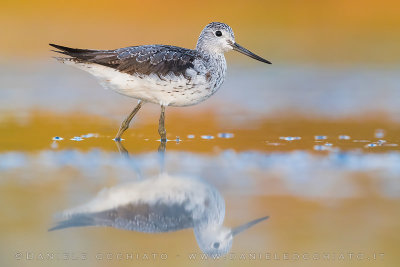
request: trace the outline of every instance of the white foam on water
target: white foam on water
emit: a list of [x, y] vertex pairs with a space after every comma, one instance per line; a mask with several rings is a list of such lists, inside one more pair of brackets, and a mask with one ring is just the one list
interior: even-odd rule
[[214, 136], [210, 135], [202, 135], [201, 138], [202, 139], [210, 140], [216, 138]]
[[288, 141], [301, 140], [301, 137], [288, 136], [286, 137], [279, 137], [279, 139]]
[[346, 135], [339, 135], [338, 139], [339, 138], [341, 140], [349, 140], [352, 138], [350, 136]]
[[234, 134], [232, 133], [218, 133], [218, 137], [221, 138], [227, 138], [227, 139], [235, 137], [234, 136]]

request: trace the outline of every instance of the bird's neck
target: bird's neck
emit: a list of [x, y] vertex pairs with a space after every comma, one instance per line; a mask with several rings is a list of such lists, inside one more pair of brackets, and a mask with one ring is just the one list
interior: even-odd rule
[[204, 49], [204, 47], [198, 48], [196, 46], [196, 51], [200, 52], [203, 56], [207, 61], [218, 61], [222, 63], [226, 64], [224, 53], [222, 53], [222, 52], [209, 49]]
[[212, 85], [213, 91], [215, 91], [219, 89], [225, 79], [227, 66], [224, 54], [220, 53], [209, 53], [205, 52], [203, 57], [207, 62], [208, 68], [212, 73], [212, 77], [210, 82]]
[[202, 39], [199, 39], [196, 46], [196, 50], [202, 53], [206, 53], [209, 54], [213, 56], [223, 56], [223, 55], [225, 51], [224, 51], [219, 47], [203, 41]]

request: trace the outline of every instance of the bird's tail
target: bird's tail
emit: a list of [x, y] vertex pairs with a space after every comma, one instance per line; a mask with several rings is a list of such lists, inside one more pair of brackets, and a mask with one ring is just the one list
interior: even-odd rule
[[69, 56], [75, 58], [83, 60], [87, 60], [93, 58], [94, 54], [95, 54], [100, 51], [96, 50], [82, 49], [66, 47], [64, 46], [53, 44], [50, 43], [49, 45], [59, 50], [52, 50], [52, 51]]
[[86, 214], [78, 214], [76, 215], [72, 215], [72, 217], [68, 219], [59, 222], [53, 227], [48, 230], [49, 231], [59, 230], [61, 229], [73, 227], [78, 227], [91, 226], [96, 225], [95, 220], [96, 219]]
[[65, 55], [69, 56], [69, 58], [61, 57], [56, 57], [56, 59], [61, 61], [65, 63], [72, 62], [88, 62], [95, 63], [107, 66], [113, 65], [115, 60], [117, 60], [117, 55], [114, 50], [96, 50], [84, 49], [72, 48], [54, 44], [48, 44], [57, 49], [52, 51]]

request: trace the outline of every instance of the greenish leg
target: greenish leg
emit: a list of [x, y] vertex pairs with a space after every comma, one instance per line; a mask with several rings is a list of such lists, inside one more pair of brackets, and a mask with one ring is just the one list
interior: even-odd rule
[[140, 100], [138, 104], [134, 109], [122, 123], [118, 132], [115, 138], [115, 141], [121, 141], [121, 137], [123, 133], [127, 130], [131, 121], [136, 114], [140, 109], [143, 104], [142, 100], [141, 102]]
[[161, 112], [159, 120], [159, 126], [158, 130], [161, 140], [162, 143], [167, 141], [166, 135], [165, 122], [165, 106], [162, 105], [161, 108]]

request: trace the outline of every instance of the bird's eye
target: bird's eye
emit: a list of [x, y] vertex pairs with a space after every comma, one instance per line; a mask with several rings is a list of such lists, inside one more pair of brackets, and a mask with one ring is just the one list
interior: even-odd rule
[[215, 242], [214, 244], [213, 242], [213, 247], [216, 249], [218, 249], [220, 245], [220, 243], [219, 242]]
[[216, 36], [221, 37], [222, 36], [222, 32], [220, 31], [216, 31], [215, 34]]

